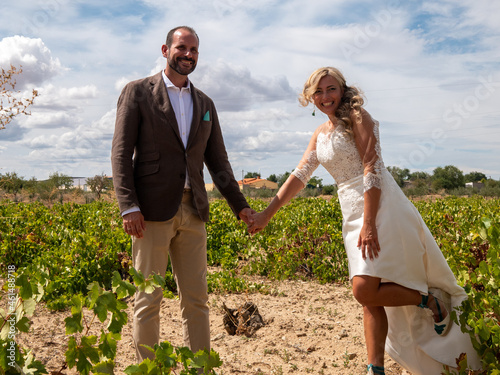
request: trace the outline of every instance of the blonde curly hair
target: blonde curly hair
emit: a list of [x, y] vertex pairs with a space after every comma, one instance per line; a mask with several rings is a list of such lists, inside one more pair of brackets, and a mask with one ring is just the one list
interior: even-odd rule
[[339, 84], [342, 89], [343, 93], [340, 104], [335, 113], [335, 115], [338, 120], [339, 124], [343, 125], [345, 130], [349, 135], [353, 136], [351, 114], [354, 114], [359, 121], [361, 118], [361, 108], [364, 103], [363, 94], [358, 88], [351, 86], [347, 86], [346, 81], [343, 75], [338, 69], [331, 67], [323, 67], [314, 71], [310, 76], [304, 85], [303, 90], [299, 97], [300, 104], [305, 107], [309, 105], [309, 103], [313, 103], [313, 96], [317, 89], [320, 80], [328, 75], [333, 77]]

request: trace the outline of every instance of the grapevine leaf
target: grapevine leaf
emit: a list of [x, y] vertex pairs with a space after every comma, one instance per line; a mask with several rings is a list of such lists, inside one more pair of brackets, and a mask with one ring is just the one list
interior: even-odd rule
[[93, 282], [88, 286], [89, 293], [88, 291], [89, 303], [89, 308], [93, 308], [100, 294], [100, 289], [101, 289], [97, 283]]
[[113, 359], [116, 357], [117, 345], [117, 340], [121, 340], [121, 335], [118, 333], [114, 333], [110, 332], [106, 334], [106, 333], [102, 332], [100, 339], [99, 349], [101, 350], [103, 356], [109, 359]]
[[116, 333], [120, 333], [123, 327], [127, 322], [128, 318], [126, 312], [121, 311], [117, 311], [112, 313], [110, 321], [107, 327], [107, 329], [111, 332]]
[[33, 292], [31, 284], [28, 279], [27, 275], [23, 274], [19, 276], [18, 276], [15, 284], [20, 287], [19, 292], [20, 297], [24, 300], [26, 300], [32, 298], [33, 294]]
[[122, 280], [120, 274], [116, 271], [115, 270], [113, 274], [112, 285], [112, 290], [116, 293], [118, 298], [120, 299], [133, 295], [136, 291], [136, 287], [128, 281]]
[[148, 358], [147, 357], [144, 361], [139, 364], [131, 365], [127, 367], [124, 371], [127, 375], [157, 375], [161, 374], [160, 370], [157, 367], [155, 363]]
[[69, 368], [73, 368], [74, 367], [76, 363], [77, 353], [77, 346], [75, 337], [71, 336], [68, 342], [68, 349], [65, 354], [67, 363]]
[[29, 319], [25, 316], [24, 316], [16, 323], [16, 327], [19, 331], [27, 333], [28, 332], [30, 327], [30, 323]]
[[83, 321], [82, 317], [83, 317], [81, 313], [78, 313], [66, 318], [65, 319], [66, 334], [69, 335], [73, 334], [77, 332], [82, 332], [83, 330]]
[[35, 310], [36, 306], [36, 301], [33, 299], [23, 300], [23, 306], [25, 313], [26, 316], [32, 316]]
[[160, 343], [159, 345], [155, 345], [155, 350], [156, 360], [160, 363], [167, 368], [171, 368], [176, 366], [177, 359], [174, 353], [174, 348], [170, 343], [165, 341]]
[[139, 286], [139, 285], [144, 283], [145, 279], [142, 273], [142, 272], [139, 271], [132, 267], [131, 267], [129, 271], [129, 273], [132, 277], [135, 285]]
[[113, 360], [107, 360], [109, 361], [104, 361], [99, 363], [94, 366], [92, 370], [93, 374], [97, 375], [114, 374], [114, 369], [115, 365]]

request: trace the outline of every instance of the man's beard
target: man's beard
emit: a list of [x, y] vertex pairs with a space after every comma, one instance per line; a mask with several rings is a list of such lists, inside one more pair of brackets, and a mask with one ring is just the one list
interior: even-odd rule
[[[192, 59], [184, 58], [180, 58], [176, 59], [168, 58], [167, 60], [168, 64], [173, 70], [182, 75], [186, 75], [186, 76], [192, 72], [193, 72], [196, 67], [196, 61]], [[179, 60], [183, 60], [192, 61], [193, 63], [191, 67], [187, 68], [181, 67], [178, 62]]]

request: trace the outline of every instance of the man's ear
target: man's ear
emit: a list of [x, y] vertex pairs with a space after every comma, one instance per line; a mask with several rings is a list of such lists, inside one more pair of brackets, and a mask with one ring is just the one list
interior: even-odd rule
[[165, 44], [163, 45], [162, 45], [161, 49], [163, 57], [167, 58], [168, 54], [168, 48]]

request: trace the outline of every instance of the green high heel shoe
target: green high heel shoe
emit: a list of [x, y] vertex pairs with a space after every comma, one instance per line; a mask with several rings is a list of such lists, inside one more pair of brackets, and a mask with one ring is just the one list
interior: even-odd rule
[[[451, 298], [449, 294], [439, 289], [435, 288], [429, 288], [429, 294], [434, 297], [438, 313], [439, 322], [434, 322], [434, 330], [438, 335], [443, 336], [447, 334], [450, 327], [452, 323], [450, 318], [451, 304]], [[422, 308], [431, 310], [428, 305], [429, 295], [422, 295], [422, 302], [418, 306]], [[445, 310], [447, 313], [446, 317], [443, 318]]]

